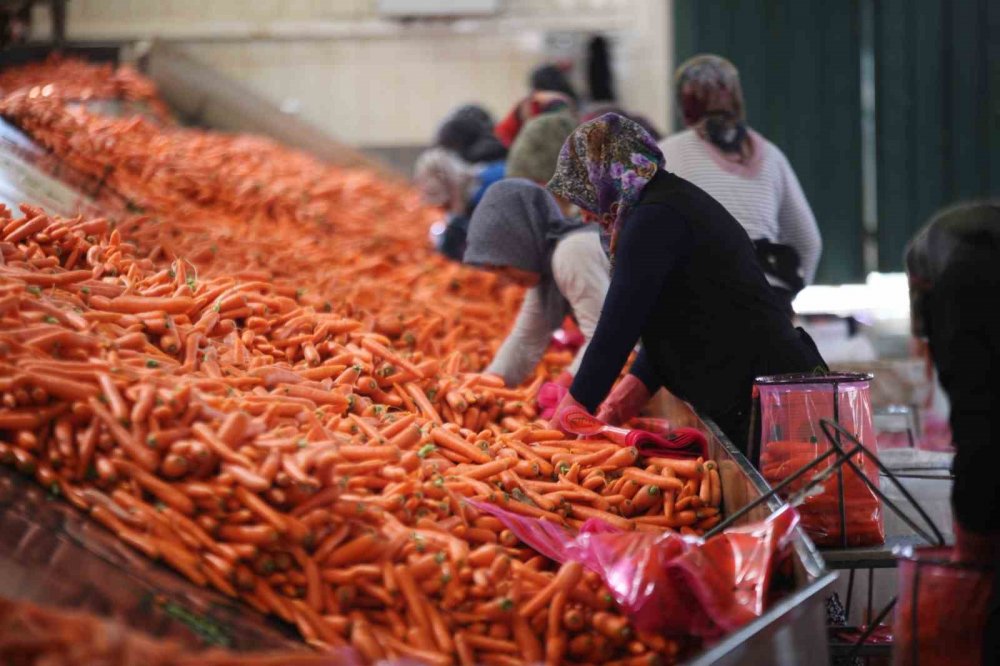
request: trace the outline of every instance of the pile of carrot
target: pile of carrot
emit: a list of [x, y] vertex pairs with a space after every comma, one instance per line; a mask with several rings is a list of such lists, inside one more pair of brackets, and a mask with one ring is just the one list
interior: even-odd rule
[[[521, 290], [434, 256], [424, 241], [429, 216], [410, 189], [365, 172], [336, 170], [262, 139], [158, 127], [140, 119], [112, 120], [67, 107], [55, 96], [13, 95], [0, 102], [0, 110], [67, 163], [99, 179], [132, 210], [109, 209], [108, 219], [60, 219], [30, 206], [0, 211], [0, 460], [28, 473], [117, 534], [124, 542], [189, 577], [296, 625], [306, 642], [321, 648], [351, 645], [368, 661], [406, 657], [430, 664], [603, 662], [641, 665], [674, 660], [684, 647], [680, 641], [634, 632], [597, 575], [574, 564], [560, 566], [523, 546], [500, 522], [471, 508], [468, 497], [495, 503], [510, 511], [572, 527], [597, 517], [626, 530], [701, 532], [719, 523], [721, 488], [714, 462], [640, 458], [637, 451], [603, 441], [571, 440], [534, 422], [533, 396], [546, 368], [530, 386], [513, 389], [478, 371], [488, 362], [517, 308]], [[558, 368], [565, 354], [547, 359]]]
[[[124, 202], [121, 210], [109, 209], [109, 215], [158, 263], [182, 258], [202, 276], [234, 276], [242, 279], [267, 281], [306, 304], [356, 317], [368, 328], [441, 360], [445, 368], [473, 372], [488, 364], [520, 305], [522, 290], [491, 275], [450, 262], [431, 251], [426, 233], [436, 214], [420, 205], [419, 195], [409, 187], [368, 172], [337, 169], [264, 139], [158, 126], [139, 118], [115, 119], [68, 108], [58, 97], [34, 98], [17, 93], [0, 102], [0, 112], [18, 124], [69, 166], [93, 178], [107, 204]], [[564, 353], [549, 359], [556, 366], [570, 362]]]
[[153, 83], [134, 69], [126, 65], [113, 66], [109, 63], [100, 64], [52, 53], [46, 60], [3, 69], [0, 73], [0, 94], [7, 95], [20, 91], [35, 97], [57, 95], [75, 102], [86, 102], [91, 100], [133, 102], [141, 104], [141, 108], [160, 122], [169, 122], [171, 117], [168, 107], [160, 97]]

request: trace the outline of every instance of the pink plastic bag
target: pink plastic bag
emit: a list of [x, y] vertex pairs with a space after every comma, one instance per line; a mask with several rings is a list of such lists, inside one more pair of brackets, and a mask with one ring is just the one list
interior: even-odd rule
[[[819, 425], [823, 418], [836, 421], [872, 451], [876, 449], [870, 394], [870, 376], [845, 374], [816, 377], [780, 376], [759, 379], [754, 391], [759, 395], [761, 414], [761, 443], [759, 467], [765, 479], [773, 487], [832, 448]], [[844, 466], [841, 471], [845, 506], [842, 526], [839, 479], [834, 476], [802, 501], [798, 508], [803, 526], [816, 545], [823, 547], [856, 547], [882, 544], [885, 540], [884, 519], [880, 499], [853, 469]], [[802, 489], [814, 475], [831, 466], [835, 462], [831, 458], [817, 466], [814, 471], [785, 487], [781, 496], [786, 499]], [[878, 470], [872, 461], [859, 453], [851, 459], [871, 484], [877, 487], [879, 483]]]
[[729, 529], [709, 540], [673, 533], [626, 532], [597, 519], [588, 519], [576, 534], [551, 522], [520, 516], [485, 502], [469, 500], [476, 509], [495, 516], [523, 542], [545, 556], [559, 562], [578, 561], [601, 577], [636, 629], [665, 634], [717, 638], [760, 616], [764, 612], [775, 564], [787, 554], [791, 536], [799, 520], [795, 510], [785, 505], [763, 522]]

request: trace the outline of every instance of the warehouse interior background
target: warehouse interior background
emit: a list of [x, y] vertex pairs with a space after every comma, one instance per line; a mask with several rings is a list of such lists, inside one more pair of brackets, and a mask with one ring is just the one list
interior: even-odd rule
[[[716, 52], [729, 58], [740, 68], [750, 123], [785, 152], [802, 183], [823, 233], [824, 251], [817, 279], [821, 283], [858, 282], [872, 271], [899, 271], [905, 242], [933, 211], [949, 203], [1000, 193], [1000, 4], [986, 0], [804, 0], [792, 2], [769, 0], [507, 0], [486, 3], [493, 11], [462, 16], [463, 2], [430, 3], [454, 9], [459, 15], [402, 19], [380, 0], [255, 0], [169, 0], [73, 0], [67, 4], [66, 35], [70, 42], [166, 41], [266, 97], [282, 109], [407, 171], [448, 111], [465, 102], [480, 102], [499, 118], [524, 93], [530, 69], [545, 61], [571, 61], [573, 81], [584, 90], [583, 56], [587, 38], [599, 34], [609, 38], [615, 84], [621, 106], [646, 116], [665, 134], [678, 128], [671, 91], [674, 65], [697, 52]], [[31, 28], [41, 39], [49, 32], [49, 11], [37, 6]]]

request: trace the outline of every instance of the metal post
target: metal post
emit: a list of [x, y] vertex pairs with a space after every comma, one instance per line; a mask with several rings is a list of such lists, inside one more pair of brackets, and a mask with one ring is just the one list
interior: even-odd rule
[[875, 59], [875, 0], [860, 0], [859, 22], [860, 26], [860, 69], [859, 73], [861, 114], [860, 119], [861, 141], [861, 208], [863, 232], [862, 251], [863, 268], [866, 273], [878, 270], [879, 262], [878, 228], [877, 137], [876, 131], [877, 107]]
[[[843, 468], [839, 467], [837, 472], [838, 504], [841, 533], [841, 545], [844, 549], [848, 547], [846, 524], [846, 512], [843, 473]], [[833, 382], [833, 421], [839, 425], [839, 382]], [[838, 431], [836, 440], [838, 448], [841, 448], [840, 436]]]

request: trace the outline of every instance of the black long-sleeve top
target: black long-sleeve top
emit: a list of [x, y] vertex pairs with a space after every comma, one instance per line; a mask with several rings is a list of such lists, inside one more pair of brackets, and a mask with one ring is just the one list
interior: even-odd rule
[[1000, 265], [996, 251], [991, 248], [978, 248], [965, 245], [956, 250], [930, 292], [926, 316], [930, 348], [943, 387], [950, 400], [950, 422], [956, 452], [953, 464], [955, 477], [952, 499], [956, 517], [964, 528], [978, 532], [995, 532], [1000, 530], [1000, 483], [996, 477], [1000, 464], [1000, 426], [995, 423], [1000, 416], [1000, 309], [997, 304], [997, 295], [1000, 291]]
[[[604, 400], [636, 342], [641, 339], [644, 347], [631, 371], [653, 392], [662, 385], [717, 421], [739, 412], [738, 422], [745, 423], [754, 376], [787, 372], [808, 372], [824, 363], [809, 340], [793, 327], [781, 303], [765, 279], [748, 235], [724, 207], [697, 186], [675, 175], [661, 171], [648, 184], [638, 205], [628, 214], [619, 233], [614, 272], [598, 326], [571, 388], [572, 396], [592, 412]], [[746, 446], [746, 430], [727, 433], [741, 449]]]

